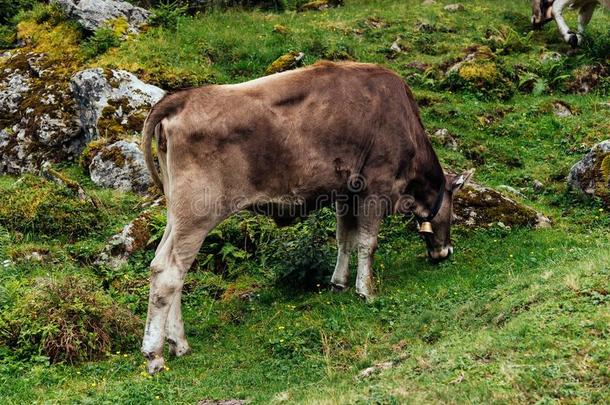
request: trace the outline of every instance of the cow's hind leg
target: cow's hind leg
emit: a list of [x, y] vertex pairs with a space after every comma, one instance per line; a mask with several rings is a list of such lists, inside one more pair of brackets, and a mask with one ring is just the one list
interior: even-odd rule
[[359, 296], [368, 300], [374, 297], [374, 286], [372, 272], [373, 257], [377, 247], [377, 241], [381, 220], [381, 216], [369, 212], [368, 215], [360, 215], [358, 218], [358, 266], [356, 284], [356, 291]]
[[337, 231], [336, 229], [338, 251], [337, 256], [337, 260], [334, 272], [331, 279], [331, 284], [336, 291], [342, 291], [348, 286], [349, 274], [349, 264], [350, 254], [356, 245], [358, 237], [358, 225], [357, 218], [353, 215], [353, 211], [347, 203], [337, 201], [336, 207]]
[[[175, 316], [180, 305], [180, 296], [184, 278], [196, 255], [206, 234], [212, 229], [217, 221], [180, 219], [173, 217], [171, 229], [165, 241], [158, 251], [151, 265], [151, 275], [148, 311], [146, 326], [142, 347], [142, 352], [148, 361], [148, 372], [153, 374], [161, 370], [165, 366], [162, 354], [169, 312], [173, 305]], [[181, 335], [181, 343], [185, 342], [183, 329], [180, 325], [177, 330], [171, 329], [173, 334], [177, 333]], [[175, 318], [171, 324], [175, 327], [183, 322], [177, 322]]]

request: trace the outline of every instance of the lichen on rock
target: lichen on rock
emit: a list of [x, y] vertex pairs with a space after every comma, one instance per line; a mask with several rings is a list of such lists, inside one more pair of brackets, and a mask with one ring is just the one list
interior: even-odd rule
[[503, 227], [528, 226], [541, 228], [550, 226], [550, 220], [542, 214], [512, 199], [493, 189], [474, 183], [470, 183], [463, 188], [454, 198], [454, 214], [457, 224], [475, 228], [499, 225]]
[[582, 195], [590, 198], [594, 197], [598, 197], [602, 199], [606, 206], [610, 206], [610, 139], [597, 144], [585, 155], [583, 159], [575, 164], [571, 169], [567, 179], [568, 187], [572, 190], [576, 191]]
[[89, 166], [89, 170], [92, 181], [99, 186], [140, 193], [146, 193], [152, 184], [152, 180], [145, 164], [143, 154], [136, 143], [121, 140], [101, 148], [99, 152], [92, 160]]
[[292, 51], [288, 53], [281, 56], [268, 66], [265, 72], [266, 75], [277, 73], [296, 68], [302, 60], [304, 56], [303, 52]]
[[150, 12], [140, 7], [135, 6], [126, 1], [106, 0], [53, 0], [66, 14], [69, 18], [73, 19], [83, 26], [86, 30], [93, 31], [106, 27], [119, 20], [124, 20], [128, 26], [124, 29], [131, 33], [137, 33], [142, 26], [146, 24]]

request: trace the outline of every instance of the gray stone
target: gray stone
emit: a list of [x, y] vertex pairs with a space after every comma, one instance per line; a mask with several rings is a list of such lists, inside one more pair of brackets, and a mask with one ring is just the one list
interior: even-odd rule
[[454, 137], [450, 134], [448, 130], [444, 128], [441, 128], [436, 131], [430, 136], [433, 141], [437, 142], [444, 147], [450, 150], [458, 150], [458, 144]]
[[463, 4], [459, 3], [456, 3], [454, 4], [445, 5], [444, 10], [451, 12], [463, 11], [465, 8]]
[[[72, 77], [71, 86], [78, 108], [80, 118], [87, 140], [91, 140], [107, 134], [99, 134], [98, 121], [106, 107], [115, 105], [111, 118], [115, 120], [117, 124], [124, 126], [129, 133], [128, 124], [135, 115], [144, 116], [149, 109], [165, 95], [164, 90], [152, 85], [146, 84], [129, 72], [117, 70], [106, 70], [99, 68], [80, 71]], [[133, 132], [141, 132], [141, 127], [129, 129]]]
[[74, 103], [67, 79], [50, 69], [43, 69], [45, 58], [44, 54], [29, 53], [22, 50], [18, 50], [5, 55], [4, 60], [4, 68], [0, 75], [0, 173], [8, 173], [17, 174], [36, 171], [45, 160], [55, 162], [72, 159], [80, 153], [84, 143]]
[[131, 255], [136, 252], [145, 248], [151, 236], [150, 227], [150, 220], [151, 212], [147, 210], [124, 227], [121, 231], [110, 238], [101, 254], [99, 254], [94, 264], [98, 266], [104, 266], [115, 270], [126, 264]]
[[121, 18], [125, 19], [129, 25], [128, 32], [135, 33], [139, 32], [139, 28], [145, 24], [151, 12], [124, 1], [106, 0], [51, 0], [55, 3], [64, 11], [69, 18], [73, 19], [83, 26], [87, 30], [94, 31], [107, 26], [110, 21]]
[[103, 147], [93, 159], [89, 167], [90, 175], [92, 180], [96, 185], [126, 191], [130, 191], [140, 193], [146, 193], [152, 182], [144, 160], [143, 154], [136, 143], [121, 140], [110, 145]]
[[561, 118], [563, 118], [568, 117], [572, 115], [572, 113], [571, 109], [567, 105], [562, 102], [554, 102], [553, 105], [553, 110], [555, 115]]
[[582, 194], [588, 197], [592, 197], [600, 194], [600, 191], [608, 192], [609, 186], [608, 180], [604, 175], [602, 171], [602, 163], [610, 154], [610, 139], [597, 144], [587, 153], [583, 159], [575, 164], [571, 169], [568, 176], [567, 181], [569, 188]]

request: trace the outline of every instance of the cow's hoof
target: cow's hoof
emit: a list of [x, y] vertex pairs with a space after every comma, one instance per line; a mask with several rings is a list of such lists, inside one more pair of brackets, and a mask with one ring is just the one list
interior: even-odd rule
[[161, 371], [165, 368], [165, 365], [163, 357], [155, 357], [155, 358], [148, 360], [147, 370], [149, 375], [153, 375]]
[[343, 292], [347, 289], [347, 288], [346, 284], [345, 286], [344, 284], [331, 282], [331, 288], [333, 292], [338, 292], [336, 293]]
[[179, 343], [173, 342], [169, 342], [168, 340], [169, 346], [169, 352], [170, 356], [180, 357], [188, 354], [192, 351], [191, 350], [187, 342], [186, 341]]
[[356, 291], [357, 295], [362, 299], [367, 302], [371, 302], [373, 301], [375, 297], [374, 294], [371, 293], [366, 291]]
[[577, 48], [579, 44], [579, 40], [577, 35], [575, 34], [571, 34], [568, 40], [568, 42], [571, 46], [573, 49]]

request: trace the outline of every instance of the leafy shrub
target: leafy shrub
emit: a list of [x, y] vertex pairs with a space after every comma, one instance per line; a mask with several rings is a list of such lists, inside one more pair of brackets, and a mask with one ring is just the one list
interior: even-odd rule
[[98, 30], [82, 44], [81, 48], [85, 57], [88, 59], [95, 57], [104, 53], [112, 48], [120, 45], [120, 38], [112, 28], [102, 28]]
[[10, 48], [13, 44], [16, 38], [16, 31], [13, 27], [7, 26], [1, 26], [0, 24], [0, 49]]
[[0, 221], [10, 232], [33, 233], [42, 236], [66, 238], [72, 240], [104, 227], [104, 220], [107, 214], [88, 201], [79, 199], [76, 193], [70, 189], [31, 175], [25, 175], [13, 184], [2, 191], [4, 196], [3, 202], [0, 206]]
[[66, 276], [59, 279], [42, 278], [37, 280], [29, 287], [23, 288], [13, 305], [0, 316], [0, 343], [14, 350], [16, 356], [26, 359], [42, 355], [48, 357], [52, 363], [63, 362], [73, 363], [98, 358], [111, 351], [133, 346], [136, 342], [140, 328], [140, 321], [131, 313], [115, 304], [110, 297], [97, 288], [93, 280], [80, 276]]
[[157, 8], [153, 9], [152, 14], [149, 19], [149, 23], [153, 26], [159, 26], [171, 29], [176, 29], [179, 17], [185, 14], [188, 8], [186, 5], [182, 5], [176, 1], [172, 2], [161, 3]]
[[37, 2], [36, 0], [0, 0], [0, 24], [5, 24], [10, 22], [14, 16], [16, 16], [20, 11], [24, 10], [28, 10], [32, 8]]

